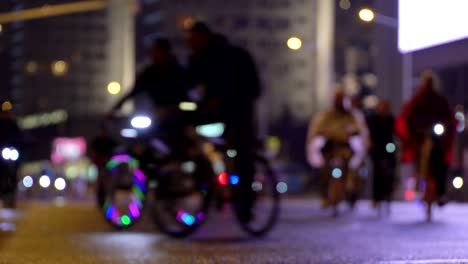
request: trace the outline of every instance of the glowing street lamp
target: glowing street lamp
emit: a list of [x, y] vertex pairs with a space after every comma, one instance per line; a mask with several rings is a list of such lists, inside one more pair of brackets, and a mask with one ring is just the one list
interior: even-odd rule
[[113, 81], [115, 82], [110, 82], [107, 87], [108, 92], [112, 95], [116, 95], [121, 92], [121, 87], [120, 83]]
[[302, 46], [302, 42], [300, 38], [296, 37], [291, 37], [287, 40], [287, 44], [288, 48], [292, 49], [293, 50], [299, 50]]
[[375, 12], [368, 8], [364, 8], [359, 11], [359, 18], [363, 21], [367, 22], [371, 22], [373, 21], [375, 17]]

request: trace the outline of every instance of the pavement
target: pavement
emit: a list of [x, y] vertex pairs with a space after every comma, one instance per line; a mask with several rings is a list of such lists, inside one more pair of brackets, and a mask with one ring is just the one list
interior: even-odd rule
[[272, 233], [262, 239], [253, 239], [241, 231], [229, 213], [213, 213], [207, 223], [193, 236], [187, 239], [179, 240], [168, 238], [156, 231], [150, 218], [146, 217], [128, 232], [115, 232], [101, 217], [91, 203], [82, 203], [61, 201], [51, 202], [22, 202], [18, 210], [12, 211], [4, 209], [0, 211], [0, 263], [176, 263], [368, 263], [396, 264], [405, 263], [468, 263], [468, 204], [450, 204], [434, 211], [434, 222], [424, 223], [424, 210], [419, 203], [394, 203], [390, 215], [380, 214], [370, 208], [369, 202], [360, 202], [354, 212], [349, 212], [345, 207], [341, 208], [343, 213], [337, 218], [332, 218], [330, 212], [319, 208], [317, 201], [306, 199], [286, 199], [283, 203], [280, 221]]

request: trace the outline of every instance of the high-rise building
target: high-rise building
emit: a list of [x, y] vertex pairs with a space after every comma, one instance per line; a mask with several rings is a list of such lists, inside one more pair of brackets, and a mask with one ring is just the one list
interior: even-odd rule
[[[109, 105], [114, 99], [108, 93], [106, 87], [109, 82], [114, 81], [121, 83], [123, 88], [132, 82], [133, 70], [133, 22], [126, 0], [112, 0], [107, 7], [101, 9], [65, 15], [48, 17], [24, 21], [18, 21], [2, 26], [8, 30], [10, 43], [8, 51], [12, 69], [12, 98], [17, 104], [17, 111], [21, 114], [28, 114], [52, 110], [60, 108], [66, 110], [72, 118], [91, 117], [106, 111]], [[10, 0], [10, 11], [19, 11], [25, 9], [41, 7], [49, 5], [77, 2], [68, 0], [42, 1], [26, 1]]]
[[49, 112], [61, 109], [66, 111], [69, 122], [61, 127], [60, 134], [64, 136], [84, 135], [92, 136], [102, 115], [107, 111], [116, 97], [108, 93], [107, 86], [109, 82], [119, 82], [122, 92], [133, 82], [134, 70], [134, 54], [133, 17], [130, 11], [129, 1], [125, 0], [104, 1], [102, 5], [96, 4], [87, 9], [86, 1], [58, 0], [38, 0], [34, 1], [20, 0], [4, 0], [2, 12], [11, 12], [34, 8], [43, 8], [45, 14], [49, 7], [54, 9], [57, 5], [82, 3], [80, 11], [56, 16], [46, 16], [35, 19], [13, 21], [2, 26], [8, 36], [9, 43], [4, 51], [9, 57], [7, 61], [11, 68], [11, 85], [9, 95], [14, 103], [14, 111], [21, 116]]
[[[234, 44], [245, 48], [253, 54], [260, 72], [264, 92], [264, 96], [260, 103], [259, 112], [264, 134], [268, 132], [268, 127], [281, 119], [285, 112], [291, 113], [293, 124], [305, 124], [314, 112], [327, 104], [331, 86], [334, 5], [333, 1], [303, 0], [228, 0], [224, 1], [206, 0], [175, 0], [167, 1], [145, 0], [142, 4], [139, 21], [140, 27], [138, 33], [141, 50], [149, 46], [153, 38], [161, 34], [172, 40], [176, 51], [182, 60], [188, 56], [184, 44], [184, 27], [196, 20], [205, 22], [215, 31], [223, 34]], [[302, 43], [302, 47], [297, 41], [292, 43], [298, 50], [289, 49], [287, 43], [291, 37], [297, 37]]]

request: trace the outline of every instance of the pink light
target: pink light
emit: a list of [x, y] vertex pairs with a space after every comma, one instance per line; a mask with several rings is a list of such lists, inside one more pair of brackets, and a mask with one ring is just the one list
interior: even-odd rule
[[138, 169], [134, 169], [134, 173], [136, 177], [139, 181], [143, 183], [146, 182], [147, 177], [146, 179], [146, 177], [141, 170], [137, 168]]
[[130, 211], [133, 217], [136, 218], [140, 217], [140, 212], [136, 205], [134, 203], [130, 203], [129, 206]]
[[61, 163], [67, 161], [71, 161], [78, 160], [86, 154], [86, 147], [87, 149], [86, 140], [82, 137], [75, 138], [58, 138], [54, 139], [53, 144], [53, 151], [51, 154], [51, 158], [52, 162], [57, 163]]
[[129, 161], [130, 157], [129, 155], [121, 154], [119, 155], [113, 156], [112, 159], [113, 160], [118, 162], [125, 163]]
[[409, 201], [413, 201], [414, 200], [416, 196], [414, 191], [410, 189], [406, 190], [404, 194], [405, 200]]

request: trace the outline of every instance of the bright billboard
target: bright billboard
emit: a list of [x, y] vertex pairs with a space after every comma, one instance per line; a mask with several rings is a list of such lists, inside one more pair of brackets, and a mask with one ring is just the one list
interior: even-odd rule
[[403, 53], [411, 52], [462, 39], [468, 37], [468, 0], [399, 0], [399, 17], [398, 40], [399, 50]]

